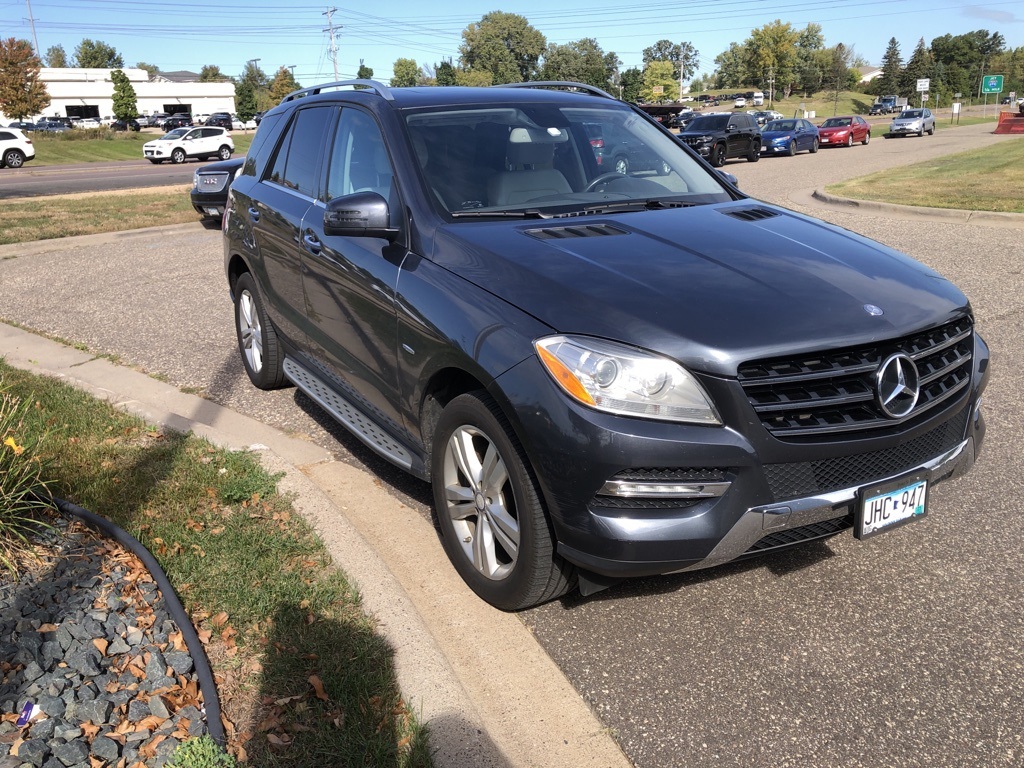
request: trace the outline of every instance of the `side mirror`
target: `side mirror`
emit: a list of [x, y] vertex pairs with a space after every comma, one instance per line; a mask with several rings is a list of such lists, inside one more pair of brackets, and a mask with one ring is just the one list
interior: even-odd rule
[[737, 188], [739, 186], [737, 177], [731, 173], [720, 170], [715, 170], [724, 181]]
[[324, 218], [324, 234], [330, 236], [367, 237], [376, 237], [394, 241], [399, 233], [399, 228], [391, 226], [389, 206], [384, 197], [376, 192], [364, 191], [332, 199], [327, 203]]

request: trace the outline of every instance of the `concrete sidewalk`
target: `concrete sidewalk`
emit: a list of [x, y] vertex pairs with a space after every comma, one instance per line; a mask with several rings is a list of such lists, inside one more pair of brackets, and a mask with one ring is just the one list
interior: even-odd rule
[[199, 435], [224, 448], [256, 450], [269, 471], [286, 473], [278, 488], [295, 496], [294, 506], [315, 526], [335, 560], [357, 584], [367, 610], [379, 620], [381, 629], [394, 648], [399, 685], [410, 706], [427, 722], [436, 766], [530, 766], [560, 768], [627, 766], [631, 765], [590, 709], [517, 617], [491, 608], [468, 589], [449, 564], [430, 522], [386, 493], [374, 476], [332, 459], [324, 449], [130, 369], [11, 326], [0, 324], [0, 354], [12, 366], [62, 379], [155, 424]]

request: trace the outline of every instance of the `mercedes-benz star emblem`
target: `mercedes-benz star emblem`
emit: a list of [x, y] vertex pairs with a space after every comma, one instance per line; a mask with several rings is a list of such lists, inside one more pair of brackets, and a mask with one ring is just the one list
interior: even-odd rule
[[879, 316], [883, 315], [883, 310], [879, 307], [875, 305], [871, 304], [864, 304], [863, 307], [866, 313], [872, 316]]
[[898, 419], [909, 414], [916, 405], [920, 392], [919, 387], [920, 383], [918, 370], [910, 357], [902, 353], [897, 353], [888, 357], [880, 366], [876, 375], [876, 396], [881, 409], [889, 418]]

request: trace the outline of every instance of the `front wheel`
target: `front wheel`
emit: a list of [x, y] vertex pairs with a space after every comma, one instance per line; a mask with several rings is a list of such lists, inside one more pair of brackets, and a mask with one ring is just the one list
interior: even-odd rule
[[617, 157], [614, 162], [614, 172], [625, 176], [628, 173], [630, 165], [628, 160], [625, 156]]
[[795, 156], [797, 153], [797, 149], [795, 140], [791, 140], [788, 146], [787, 150], [787, 154], [791, 157]]
[[237, 339], [245, 370], [251, 381], [258, 388], [268, 390], [282, 387], [286, 383], [283, 371], [283, 354], [274, 328], [267, 318], [261, 297], [251, 274], [245, 273], [239, 277], [235, 287], [235, 319]]
[[218, 156], [221, 161], [230, 159], [231, 155], [231, 149], [226, 145], [224, 145], [219, 148], [218, 152]]
[[852, 147], [854, 143], [854, 140], [852, 132], [848, 135], [848, 137], [846, 143], [847, 148], [848, 147]]
[[457, 396], [443, 409], [433, 436], [431, 480], [436, 511], [444, 549], [461, 577], [478, 596], [502, 610], [519, 610], [551, 600], [569, 591], [575, 584], [575, 569], [555, 554], [553, 539], [536, 483], [523, 450], [500, 408], [484, 391], [478, 391]]
[[751, 145], [751, 148], [747, 155], [748, 162], [757, 162], [760, 158], [760, 154], [761, 148], [759, 143], [756, 142]]
[[722, 167], [725, 162], [725, 158], [724, 147], [721, 145], [714, 145], [710, 153], [709, 158], [710, 164], [714, 167]]
[[172, 151], [171, 158], [172, 163], [178, 164], [185, 163], [186, 155], [183, 149], [179, 148]]

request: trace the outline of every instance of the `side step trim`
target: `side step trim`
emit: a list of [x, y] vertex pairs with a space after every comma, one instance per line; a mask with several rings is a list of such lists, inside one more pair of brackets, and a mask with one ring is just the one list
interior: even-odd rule
[[293, 358], [285, 356], [283, 368], [285, 375], [301, 390], [323, 408], [337, 421], [373, 450], [388, 460], [408, 471], [412, 470], [412, 457], [403, 445], [370, 419], [358, 408], [315, 374], [298, 363]]

